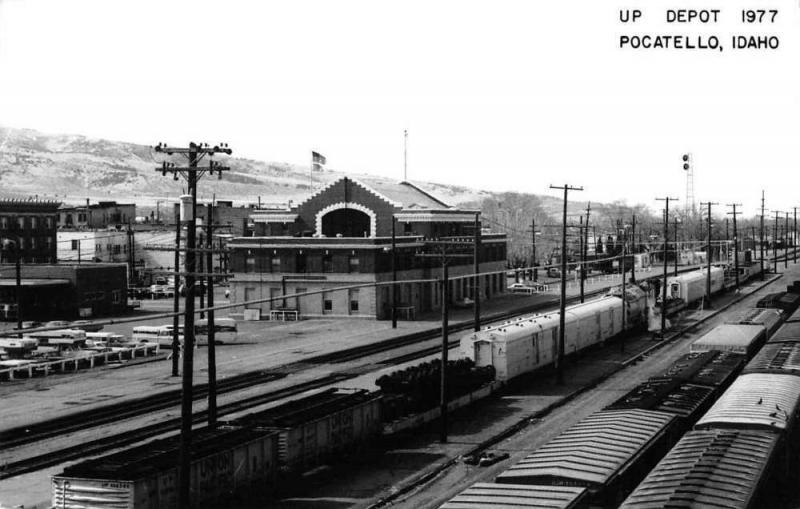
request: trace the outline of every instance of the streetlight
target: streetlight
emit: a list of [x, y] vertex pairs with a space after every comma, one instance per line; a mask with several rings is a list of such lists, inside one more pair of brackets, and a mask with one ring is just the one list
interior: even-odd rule
[[21, 294], [21, 274], [19, 244], [18, 242], [12, 239], [4, 238], [2, 241], [2, 249], [5, 251], [9, 251], [13, 250], [15, 254], [16, 282], [15, 292], [17, 323], [17, 329], [22, 330]]

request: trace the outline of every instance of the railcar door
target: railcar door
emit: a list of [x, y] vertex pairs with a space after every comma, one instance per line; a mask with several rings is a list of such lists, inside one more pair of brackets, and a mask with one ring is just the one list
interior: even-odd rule
[[493, 346], [492, 342], [486, 341], [479, 341], [474, 343], [475, 353], [475, 365], [480, 367], [483, 366], [488, 366], [493, 364], [493, 359], [492, 352]]

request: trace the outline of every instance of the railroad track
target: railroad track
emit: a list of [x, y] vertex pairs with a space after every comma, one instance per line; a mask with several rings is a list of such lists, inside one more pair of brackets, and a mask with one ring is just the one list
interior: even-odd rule
[[[179, 430], [181, 425], [181, 417], [176, 417], [154, 424], [145, 426], [123, 433], [113, 435], [50, 452], [0, 466], [0, 480], [35, 471], [89, 456], [98, 455], [161, 435]], [[250, 397], [218, 407], [217, 412], [220, 416], [247, 410], [256, 406], [272, 402], [310, 390], [337, 383], [358, 376], [354, 374], [336, 373], [331, 375], [267, 393]], [[193, 413], [193, 424], [203, 423], [208, 417], [207, 411]]]
[[[109, 423], [132, 418], [177, 406], [180, 401], [180, 389], [139, 399], [110, 405], [97, 409], [72, 414], [62, 417], [0, 432], [0, 447], [4, 450], [59, 435], [83, 430]], [[219, 382], [218, 393], [225, 393], [276, 380], [296, 371], [314, 364], [343, 363], [432, 339], [441, 335], [441, 327], [365, 345], [311, 357], [306, 360], [259, 371], [244, 373]], [[63, 462], [125, 446], [179, 428], [180, 419], [174, 419], [160, 424], [138, 429], [123, 436], [113, 436], [20, 461], [0, 467], [0, 479], [11, 477]], [[311, 383], [307, 383], [235, 402], [219, 408], [219, 415], [235, 412], [356, 376], [348, 373], [337, 373]], [[559, 301], [553, 298], [509, 311], [495, 313], [481, 317], [481, 325], [509, 319], [554, 305]], [[441, 346], [437, 345], [382, 361], [381, 364], [399, 364], [440, 352]], [[450, 332], [460, 332], [473, 327], [474, 320], [467, 320], [448, 327]], [[207, 384], [196, 386], [195, 399], [204, 399], [207, 395]], [[584, 297], [589, 298], [605, 293], [607, 287], [585, 292]], [[195, 414], [194, 421], [201, 422], [207, 416], [205, 411]], [[567, 303], [577, 302], [581, 297], [575, 296], [567, 298]], [[449, 348], [457, 347], [459, 340], [449, 341]]]
[[[59, 435], [69, 433], [123, 420], [174, 407], [180, 404], [181, 389], [162, 392], [149, 396], [107, 405], [96, 409], [77, 412], [45, 421], [10, 429], [0, 432], [0, 449], [5, 450]], [[284, 378], [286, 373], [267, 371], [245, 373], [219, 381], [217, 390], [218, 394], [230, 392]], [[208, 384], [195, 386], [194, 399], [199, 400], [206, 398], [208, 394]]]

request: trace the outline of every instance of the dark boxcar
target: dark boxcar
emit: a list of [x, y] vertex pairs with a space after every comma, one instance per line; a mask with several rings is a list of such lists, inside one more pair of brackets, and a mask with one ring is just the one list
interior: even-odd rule
[[280, 434], [279, 458], [282, 467], [292, 470], [301, 470], [314, 467], [333, 455], [349, 451], [379, 435], [382, 429], [380, 393], [363, 390], [330, 389], [265, 410], [247, 415], [230, 422], [234, 425], [278, 430]]
[[626, 493], [636, 485], [649, 468], [659, 460], [673, 442], [677, 418], [669, 413], [644, 410], [605, 410], [595, 413], [578, 423], [497, 477], [496, 482], [507, 484], [523, 484], [585, 487], [589, 489], [591, 502], [603, 505], [613, 505], [620, 502]]
[[621, 507], [628, 509], [675, 507], [708, 507], [738, 509], [765, 507], [758, 503], [758, 494], [768, 476], [775, 453], [778, 437], [774, 433], [753, 431], [725, 430], [695, 431], [687, 433], [624, 502]]
[[760, 351], [746, 366], [743, 373], [764, 373], [787, 374], [800, 375], [800, 343], [790, 342], [785, 343], [771, 343], [764, 346]]
[[[67, 467], [52, 479], [53, 507], [109, 509], [172, 509], [177, 507], [177, 464], [179, 448], [179, 437], [175, 436]], [[274, 432], [230, 428], [221, 430], [198, 430], [192, 433], [190, 495], [192, 508], [207, 503], [218, 503], [224, 506], [235, 506], [238, 499], [248, 495], [250, 491], [261, 492], [274, 484], [277, 467], [278, 434]]]

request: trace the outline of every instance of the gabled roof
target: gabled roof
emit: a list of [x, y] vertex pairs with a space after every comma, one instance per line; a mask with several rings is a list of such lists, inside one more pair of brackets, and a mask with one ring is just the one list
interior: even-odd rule
[[321, 195], [340, 182], [346, 179], [372, 193], [378, 197], [404, 210], [449, 210], [453, 208], [410, 182], [393, 182], [381, 180], [361, 180], [350, 177], [340, 177], [318, 190], [298, 204], [294, 208], [299, 208], [313, 198]]

